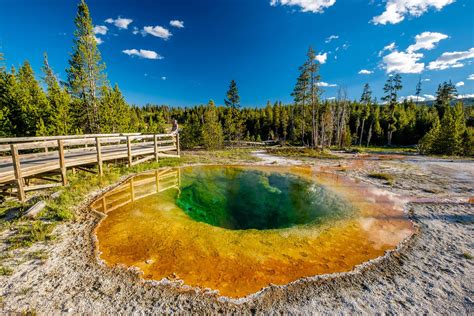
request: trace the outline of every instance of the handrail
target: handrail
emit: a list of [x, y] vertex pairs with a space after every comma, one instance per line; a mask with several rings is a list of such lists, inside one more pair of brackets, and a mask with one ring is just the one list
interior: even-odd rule
[[[62, 184], [67, 186], [67, 179], [66, 168], [79, 168], [85, 164], [97, 164], [98, 174], [103, 176], [103, 162], [120, 159], [125, 159], [129, 167], [153, 159], [157, 161], [161, 157], [180, 157], [179, 134], [175, 133], [163, 134], [150, 134], [131, 133], [127, 134], [98, 134], [42, 137], [10, 138], [0, 139], [0, 152], [8, 152], [1, 157], [3, 166], [7, 159], [11, 159], [11, 171], [4, 172], [0, 183], [16, 182], [18, 196], [21, 201], [25, 201], [25, 191], [32, 188], [25, 185], [25, 178], [31, 177], [56, 170], [60, 171]], [[176, 151], [176, 155], [167, 153], [170, 151]], [[30, 163], [27, 167], [21, 165]]]
[[155, 135], [159, 137], [168, 136], [174, 135], [174, 133], [170, 133], [156, 134], [150, 133], [146, 134], [140, 133], [111, 133], [109, 134], [93, 134], [71, 135], [47, 136], [18, 137], [0, 137], [0, 143], [11, 143], [26, 142], [37, 141], [56, 140], [63, 139], [61, 140], [72, 139], [90, 138], [103, 137], [124, 137], [129, 136], [138, 137], [142, 136], [149, 137]]
[[72, 135], [50, 136], [43, 136], [21, 137], [0, 137], [0, 143], [12, 143], [27, 142], [38, 141], [66, 139], [77, 139], [86, 138], [107, 137], [126, 136], [130, 136], [147, 135], [140, 133], [111, 133], [109, 134], [94, 134]]
[[57, 140], [64, 140], [64, 146], [75, 146], [95, 144], [96, 138], [100, 138], [102, 143], [114, 143], [118, 141], [126, 141], [128, 137], [132, 141], [158, 138], [171, 137], [176, 135], [172, 133], [166, 134], [151, 134], [129, 133], [127, 134], [97, 134], [81, 135], [59, 136], [35, 137], [5, 138], [0, 138], [0, 152], [7, 152], [11, 150], [10, 144], [17, 144], [18, 150], [23, 150], [43, 148], [57, 148]]

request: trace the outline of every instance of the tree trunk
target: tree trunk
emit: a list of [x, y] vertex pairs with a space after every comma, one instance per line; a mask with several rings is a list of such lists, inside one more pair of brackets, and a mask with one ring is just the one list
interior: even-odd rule
[[359, 142], [359, 146], [361, 146], [363, 137], [364, 128], [365, 122], [365, 117], [362, 121], [361, 130]]
[[369, 147], [371, 138], [372, 136], [372, 130], [373, 122], [372, 122], [369, 128], [367, 139], [367, 147]]

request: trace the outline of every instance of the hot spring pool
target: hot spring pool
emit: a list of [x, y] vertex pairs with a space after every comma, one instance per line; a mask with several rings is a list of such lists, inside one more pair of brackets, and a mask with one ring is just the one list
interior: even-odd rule
[[107, 214], [96, 229], [97, 245], [101, 258], [109, 265], [122, 264], [139, 268], [145, 279], [181, 279], [187, 285], [218, 290], [222, 296], [241, 297], [257, 292], [270, 284], [285, 284], [303, 277], [329, 273], [349, 271], [356, 265], [382, 255], [412, 233], [413, 225], [403, 214], [403, 203], [391, 194], [333, 174], [315, 172], [309, 167], [196, 166], [192, 167], [162, 169], [136, 176], [107, 193], [92, 204], [93, 209]]

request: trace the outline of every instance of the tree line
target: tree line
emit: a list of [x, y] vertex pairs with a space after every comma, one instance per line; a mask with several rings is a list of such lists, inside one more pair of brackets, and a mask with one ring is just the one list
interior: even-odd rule
[[351, 146], [391, 145], [401, 146], [418, 144], [422, 153], [472, 156], [473, 152], [474, 109], [456, 101], [456, 87], [449, 81], [439, 85], [433, 107], [418, 101], [422, 90], [421, 80], [417, 83], [415, 99], [400, 101], [400, 92], [403, 87], [402, 79], [399, 73], [388, 77], [383, 89], [383, 96], [380, 101], [373, 97], [370, 85], [366, 83], [358, 100], [349, 100], [345, 88], [339, 88], [337, 97], [333, 100], [322, 100], [323, 87], [319, 71], [320, 65], [315, 58], [316, 52], [310, 47], [300, 68], [292, 94], [293, 104], [268, 101], [265, 107], [247, 108], [241, 106], [237, 83], [232, 79], [224, 100], [224, 106], [216, 106], [212, 99], [208, 104], [191, 107], [172, 107], [161, 105], [130, 106], [125, 100], [117, 84], [113, 86], [108, 82], [104, 64], [94, 37], [93, 24], [87, 4], [82, 0], [78, 6], [72, 50], [66, 71], [67, 77], [65, 81], [60, 81], [49, 64], [46, 53], [40, 81], [27, 60], [17, 69], [4, 67], [3, 56], [0, 52], [0, 136], [37, 136], [91, 133], [118, 133], [129, 132], [162, 133], [175, 118], [180, 124], [182, 146], [186, 148], [202, 147], [212, 149], [222, 148], [225, 141], [277, 141], [281, 143], [309, 147], [322, 150], [327, 147], [345, 148]]
[[[307, 60], [301, 67], [292, 95], [294, 99], [293, 104], [284, 104], [278, 101], [274, 103], [268, 102], [264, 108], [240, 108], [240, 99], [235, 81], [231, 82], [224, 102], [226, 106], [216, 108], [212, 100], [208, 105], [189, 108], [175, 108], [172, 113], [184, 126], [182, 132], [183, 146], [190, 148], [201, 146], [208, 148], [223, 147], [223, 140], [238, 140], [253, 141], [272, 140], [287, 144], [305, 146], [321, 150], [327, 147], [346, 148], [352, 146], [402, 146], [417, 145], [421, 153], [472, 156], [474, 148], [474, 108], [457, 101], [456, 87], [449, 81], [439, 85], [433, 107], [418, 101], [421, 91], [421, 80], [417, 83], [415, 99], [400, 100], [399, 92], [403, 88], [401, 75], [397, 74], [388, 77], [383, 89], [384, 93], [381, 102], [374, 98], [369, 84], [365, 84], [359, 100], [349, 100], [345, 88], [339, 88], [338, 97], [334, 100], [321, 100], [322, 89], [318, 72], [319, 66], [314, 58], [315, 52], [310, 48], [307, 55]], [[203, 134], [215, 134], [212, 143]], [[209, 119], [208, 111], [213, 113]]]

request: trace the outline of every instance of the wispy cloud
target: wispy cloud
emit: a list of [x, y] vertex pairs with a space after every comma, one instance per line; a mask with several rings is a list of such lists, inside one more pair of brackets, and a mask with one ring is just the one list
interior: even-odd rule
[[458, 94], [457, 99], [474, 98], [474, 94], [461, 94], [463, 95], [459, 95]]
[[145, 35], [149, 34], [153, 36], [161, 38], [165, 40], [168, 40], [172, 35], [172, 33], [167, 29], [161, 26], [145, 26], [142, 31], [141, 33], [145, 36]]
[[387, 73], [397, 73], [414, 74], [421, 73], [424, 69], [425, 64], [417, 62], [425, 55], [418, 53], [411, 53], [394, 51], [387, 55], [383, 57], [384, 67]]
[[172, 20], [169, 22], [171, 26], [178, 28], [184, 28], [184, 21], [176, 20]]
[[105, 20], [106, 23], [113, 24], [118, 28], [121, 29], [127, 29], [128, 27], [133, 21], [132, 19], [118, 17], [117, 19], [109, 18]]
[[454, 85], [457, 87], [461, 87], [465, 85], [466, 84], [462, 81], [458, 82]]
[[434, 32], [424, 32], [415, 36], [415, 43], [411, 45], [404, 51], [399, 51], [395, 49], [395, 44], [394, 42], [384, 48], [379, 54], [387, 50], [391, 50], [391, 53], [383, 57], [383, 63], [387, 73], [394, 73], [417, 74], [422, 72], [425, 68], [425, 63], [419, 62], [425, 55], [417, 51], [422, 50], [430, 50], [434, 48], [438, 42], [449, 37], [445, 34]]
[[440, 10], [444, 7], [456, 1], [454, 0], [388, 0], [385, 5], [385, 11], [381, 15], [377, 16], [372, 19], [372, 23], [385, 25], [386, 24], [395, 24], [399, 23], [404, 20], [406, 16], [411, 16], [418, 17], [427, 12], [431, 8], [438, 10]]
[[296, 6], [300, 7], [302, 12], [323, 13], [326, 8], [333, 6], [336, 2], [336, 0], [271, 0], [270, 3], [271, 6], [283, 5], [290, 6]]
[[446, 52], [444, 53], [434, 61], [429, 63], [428, 69], [433, 70], [444, 70], [450, 68], [460, 68], [464, 66], [464, 65], [461, 61], [474, 58], [474, 47], [466, 51], [456, 52]]
[[339, 36], [337, 35], [332, 35], [328, 37], [325, 41], [325, 43], [329, 43], [333, 40], [335, 40], [339, 38]]
[[415, 36], [415, 44], [411, 45], [407, 48], [407, 52], [413, 52], [417, 51], [421, 49], [430, 50], [434, 48], [438, 42], [444, 39], [448, 38], [448, 36], [444, 34], [435, 32], [424, 32]]
[[387, 45], [380, 51], [379, 52], [378, 56], [381, 57], [385, 51], [393, 51], [396, 47], [396, 46], [395, 42], [390, 43], [392, 44]]
[[373, 74], [373, 71], [368, 70], [364, 69], [363, 69], [359, 71], [358, 74], [365, 75]]
[[472, 74], [468, 76], [467, 80], [474, 80], [474, 74]]
[[315, 56], [315, 60], [319, 62], [321, 64], [325, 64], [327, 59], [327, 53], [322, 53], [324, 54], [319, 54]]
[[134, 49], [125, 49], [127, 50], [123, 50], [122, 52], [130, 56], [137, 56], [141, 58], [157, 60], [162, 59], [164, 58], [157, 53], [157, 52], [150, 50], [138, 49], [140, 50]]
[[337, 84], [332, 84], [325, 82], [321, 81], [321, 82], [316, 83], [316, 86], [323, 87], [337, 87]]
[[99, 25], [98, 25], [93, 28], [94, 35], [95, 34], [106, 35], [108, 30], [107, 26]]

